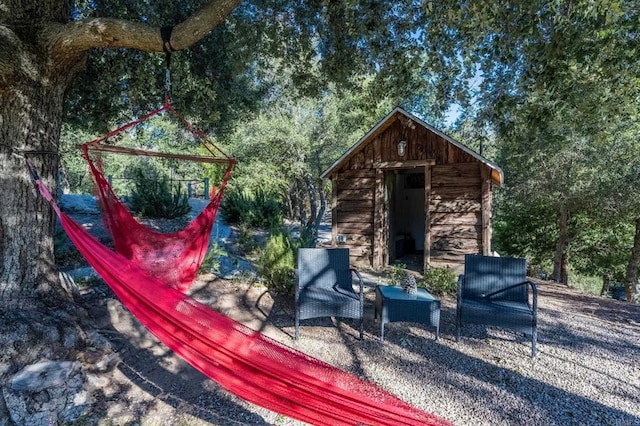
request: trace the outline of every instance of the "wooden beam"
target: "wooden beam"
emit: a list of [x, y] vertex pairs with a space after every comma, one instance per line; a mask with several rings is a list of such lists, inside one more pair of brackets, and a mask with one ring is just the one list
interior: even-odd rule
[[374, 229], [372, 266], [375, 268], [382, 268], [388, 261], [388, 254], [387, 245], [388, 235], [386, 223], [388, 219], [385, 215], [384, 203], [385, 203], [384, 171], [381, 169], [376, 169], [375, 179], [374, 216]]
[[488, 168], [483, 168], [482, 171], [482, 246], [482, 253], [485, 255], [490, 255], [492, 251], [491, 246], [492, 231], [491, 224], [492, 196], [492, 188], [491, 173]]
[[431, 216], [430, 212], [431, 198], [432, 166], [428, 164], [424, 166], [424, 180], [425, 184], [424, 191], [425, 233], [424, 240], [424, 249], [423, 270], [423, 274], [431, 262]]
[[413, 168], [424, 167], [428, 165], [435, 165], [435, 159], [428, 159], [426, 160], [415, 160], [392, 162], [378, 162], [374, 164], [374, 169], [406, 169]]
[[177, 159], [207, 163], [218, 163], [227, 164], [231, 162], [235, 163], [238, 161], [234, 158], [218, 157], [171, 153], [162, 153], [154, 151], [150, 151], [139, 149], [122, 147], [110, 145], [97, 144], [89, 147], [89, 151], [104, 152], [115, 154], [119, 154], [143, 156], [162, 158]]

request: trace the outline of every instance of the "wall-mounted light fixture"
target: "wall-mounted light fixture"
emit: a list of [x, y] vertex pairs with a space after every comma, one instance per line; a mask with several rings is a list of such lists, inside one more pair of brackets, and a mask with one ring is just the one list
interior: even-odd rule
[[405, 155], [406, 151], [407, 141], [405, 140], [401, 140], [398, 144], [397, 146], [398, 154], [401, 158], [402, 157]]

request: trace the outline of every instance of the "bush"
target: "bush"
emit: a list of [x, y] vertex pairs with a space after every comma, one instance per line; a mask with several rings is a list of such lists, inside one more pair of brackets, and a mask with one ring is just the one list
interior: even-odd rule
[[405, 270], [408, 265], [400, 263], [392, 266], [389, 279], [391, 285], [397, 286], [401, 285], [403, 279], [405, 275]]
[[162, 174], [153, 168], [145, 170], [139, 168], [134, 171], [134, 187], [129, 201], [131, 208], [134, 213], [147, 217], [172, 219], [186, 215], [192, 210], [188, 202], [188, 195], [182, 192], [179, 184], [172, 189], [168, 177]]
[[432, 293], [439, 295], [455, 295], [457, 291], [457, 279], [456, 275], [449, 267], [445, 268], [427, 267], [425, 271], [423, 279], [419, 284], [419, 286], [427, 288]]
[[229, 188], [225, 194], [222, 203], [221, 208], [226, 220], [230, 223], [235, 223], [249, 227], [268, 228], [281, 224], [283, 220], [283, 208], [278, 196], [272, 191], [259, 188], [252, 192], [247, 190], [240, 190]]
[[263, 278], [267, 287], [281, 295], [289, 295], [293, 294], [295, 286], [295, 254], [297, 248], [288, 233], [276, 232], [268, 238], [264, 248], [262, 250], [257, 263], [257, 268], [259, 273]]
[[211, 245], [208, 251], [203, 260], [200, 271], [209, 271], [213, 273], [220, 273], [221, 260], [222, 257], [227, 255], [226, 250], [216, 242], [211, 244]]

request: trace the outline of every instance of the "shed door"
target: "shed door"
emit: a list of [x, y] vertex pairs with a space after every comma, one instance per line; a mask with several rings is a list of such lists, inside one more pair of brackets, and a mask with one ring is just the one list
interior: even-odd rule
[[423, 167], [407, 169], [401, 169], [387, 172], [385, 181], [387, 190], [389, 234], [388, 238], [389, 248], [389, 260], [390, 264], [402, 263], [407, 265], [407, 268], [422, 271], [425, 245], [425, 176]]

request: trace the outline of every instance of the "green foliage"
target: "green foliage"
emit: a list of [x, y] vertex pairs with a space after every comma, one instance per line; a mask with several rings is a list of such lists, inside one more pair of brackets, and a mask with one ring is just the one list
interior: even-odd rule
[[283, 207], [278, 195], [271, 191], [261, 188], [257, 188], [252, 192], [248, 190], [238, 190], [231, 186], [225, 193], [222, 203], [221, 208], [226, 220], [230, 223], [238, 223], [248, 227], [269, 228], [281, 224], [283, 220]]
[[427, 288], [432, 293], [439, 295], [455, 295], [457, 291], [457, 278], [455, 273], [449, 268], [427, 267], [424, 273], [424, 278], [420, 281], [419, 286]]
[[[462, 111], [457, 134], [474, 139], [470, 146], [478, 147], [476, 139], [491, 135], [489, 154], [504, 168], [507, 184], [496, 199], [494, 219], [495, 246], [500, 253], [525, 257], [536, 267], [548, 266], [555, 252], [559, 234], [558, 213], [569, 212], [568, 245], [572, 270], [589, 275], [620, 274], [629, 255], [629, 226], [639, 207], [638, 189], [639, 65], [636, 46], [640, 12], [635, 3], [615, 0], [536, 2], [524, 1], [466, 2], [446, 0], [435, 2], [290, 2], [244, 2], [211, 36], [189, 49], [175, 53], [172, 71], [177, 106], [220, 135], [241, 161], [234, 178], [248, 195], [237, 194], [225, 215], [255, 226], [272, 226], [269, 210], [251, 205], [259, 187], [272, 188], [268, 198], [282, 199], [302, 177], [316, 176], [351, 146], [391, 105], [402, 104], [419, 113], [432, 112], [436, 119], [454, 103]], [[163, 97], [163, 55], [121, 50], [101, 50], [90, 54], [86, 68], [69, 91], [67, 117], [95, 131], [113, 128], [114, 122], [150, 109]], [[76, 10], [77, 18], [104, 16], [128, 18], [143, 16], [150, 25], [164, 25], [168, 19], [178, 22], [196, 9], [198, 2], [99, 2], [83, 2]], [[79, 163], [63, 158], [69, 186], [88, 191]], [[127, 163], [106, 173], [125, 177], [132, 165]], [[261, 113], [237, 127], [237, 123], [260, 105]]]
[[311, 248], [315, 247], [315, 238], [312, 227], [303, 226], [301, 229], [299, 238], [297, 242], [298, 247], [307, 248]]
[[180, 186], [176, 185], [172, 188], [169, 178], [154, 168], [140, 168], [135, 171], [134, 189], [131, 194], [129, 202], [133, 212], [146, 217], [163, 218], [171, 219], [181, 217], [187, 214], [191, 211], [191, 207], [188, 202], [188, 198], [186, 194], [182, 192]]
[[578, 273], [574, 273], [569, 281], [569, 286], [583, 292], [595, 295], [599, 295], [602, 289], [603, 281], [602, 277], [586, 275]]
[[396, 286], [400, 286], [405, 275], [405, 270], [408, 265], [400, 263], [398, 264], [392, 265], [391, 270], [389, 276], [390, 284]]
[[201, 271], [210, 271], [213, 273], [220, 273], [220, 258], [228, 254], [222, 245], [221, 247], [217, 242], [211, 243], [211, 245], [204, 259], [201, 267]]
[[274, 232], [268, 239], [265, 246], [262, 250], [258, 259], [257, 266], [258, 271], [264, 280], [267, 287], [272, 290], [282, 295], [289, 295], [293, 293], [295, 286], [295, 256], [297, 248], [295, 244], [288, 233], [278, 232]]
[[260, 247], [256, 238], [251, 231], [249, 227], [241, 223], [238, 229], [238, 244], [241, 250], [248, 255], [251, 255], [257, 251]]

